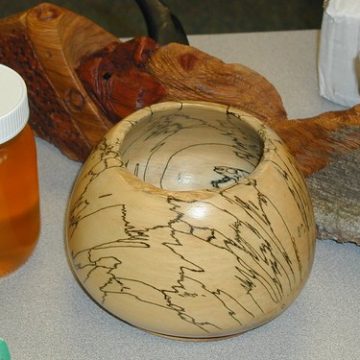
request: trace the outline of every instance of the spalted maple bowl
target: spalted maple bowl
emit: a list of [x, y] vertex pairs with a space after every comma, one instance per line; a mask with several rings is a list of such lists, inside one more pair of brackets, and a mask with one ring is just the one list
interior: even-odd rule
[[115, 126], [95, 148], [85, 163], [76, 181], [69, 203], [67, 218], [67, 246], [70, 262], [79, 281], [94, 300], [114, 315], [131, 324], [156, 334], [181, 339], [203, 340], [232, 336], [256, 327], [276, 317], [295, 299], [309, 275], [313, 259], [315, 239], [315, 226], [312, 206], [304, 180], [287, 148], [276, 134], [253, 116], [234, 108], [216, 104], [196, 102], [167, 102], [145, 108], [134, 113]]

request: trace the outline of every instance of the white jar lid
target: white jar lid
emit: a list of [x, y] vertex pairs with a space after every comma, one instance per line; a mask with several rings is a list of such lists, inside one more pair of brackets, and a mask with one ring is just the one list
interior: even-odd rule
[[16, 72], [7, 66], [0, 64], [0, 144], [4, 143], [17, 135], [26, 125], [29, 117], [29, 110], [26, 85], [21, 76]]

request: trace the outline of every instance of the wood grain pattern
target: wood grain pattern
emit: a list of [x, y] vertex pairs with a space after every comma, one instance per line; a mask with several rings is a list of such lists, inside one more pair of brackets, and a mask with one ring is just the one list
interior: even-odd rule
[[144, 37], [124, 43], [113, 42], [103, 49], [88, 56], [81, 62], [77, 68], [77, 72], [79, 79], [85, 87], [92, 100], [104, 113], [109, 120], [113, 123], [117, 123], [120, 119], [145, 106], [161, 101], [166, 93], [166, 89], [153, 77], [144, 70], [147, 62], [152, 55], [159, 47], [152, 39]]
[[[18, 71], [25, 79], [29, 88], [31, 112], [31, 125], [39, 136], [51, 142], [70, 158], [83, 161], [106, 132], [126, 115], [146, 105], [165, 100], [179, 100], [186, 99], [211, 101], [234, 106], [246, 110], [271, 126], [281, 137], [290, 149], [303, 173], [309, 176], [325, 168], [342, 157], [360, 148], [360, 114], [358, 106], [345, 111], [325, 113], [308, 119], [289, 121], [280, 97], [274, 86], [258, 73], [242, 65], [227, 64], [195, 48], [178, 44], [170, 44], [160, 48], [148, 38], [136, 39], [127, 43], [120, 43], [114, 36], [87, 19], [55, 5], [45, 3], [15, 16], [0, 20], [0, 61]], [[346, 241], [354, 241], [357, 232], [347, 235]], [[339, 211], [334, 208], [333, 213]]]
[[183, 99], [209, 101], [215, 101], [219, 103], [236, 106], [250, 113], [254, 114], [264, 121], [271, 123], [286, 119], [286, 113], [279, 95], [274, 86], [258, 73], [244, 66], [228, 64], [193, 47], [173, 43], [162, 47], [151, 57], [147, 65], [148, 70], [167, 90], [166, 100], [176, 100]]
[[336, 158], [349, 152], [360, 148], [360, 104], [350, 109], [342, 111], [334, 111], [325, 113], [306, 119], [299, 119], [283, 122], [278, 122], [271, 127], [284, 139], [288, 139], [287, 144], [291, 152], [295, 157], [303, 173], [308, 176], [317, 172], [327, 166], [331, 161], [335, 161]]
[[[303, 178], [281, 140], [253, 116], [233, 108], [217, 105], [172, 102], [154, 105], [130, 116], [115, 126], [97, 146], [85, 163], [75, 185], [69, 204], [67, 220], [67, 245], [69, 258], [77, 277], [93, 299], [113, 314], [133, 325], [160, 335], [192, 340], [223, 338], [244, 332], [267, 322], [282, 312], [295, 299], [308, 277], [313, 260], [315, 239], [315, 225], [310, 198]], [[187, 169], [183, 168], [184, 157], [190, 159]]]
[[31, 111], [30, 123], [37, 134], [41, 137], [57, 146], [64, 154], [73, 159], [83, 159], [89, 154], [93, 145], [99, 141], [111, 124], [95, 104], [91, 102], [81, 83], [77, 78], [75, 70], [80, 58], [97, 50], [116, 38], [88, 20], [62, 8], [45, 3], [20, 14], [0, 21], [0, 62], [13, 68], [22, 75], [28, 85], [28, 89]]

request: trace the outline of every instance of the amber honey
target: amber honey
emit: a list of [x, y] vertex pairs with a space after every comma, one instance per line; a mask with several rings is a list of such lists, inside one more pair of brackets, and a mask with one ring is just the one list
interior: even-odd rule
[[29, 113], [26, 84], [19, 74], [7, 66], [0, 64], [0, 277], [18, 268], [31, 255], [38, 238], [40, 225], [39, 214], [39, 195], [37, 169], [36, 150], [34, 138], [32, 131], [28, 125]]
[[39, 195], [35, 144], [32, 132], [27, 124], [24, 129], [14, 138], [0, 145], [0, 276], [13, 271], [26, 261], [32, 252], [37, 241], [40, 227], [39, 214]]

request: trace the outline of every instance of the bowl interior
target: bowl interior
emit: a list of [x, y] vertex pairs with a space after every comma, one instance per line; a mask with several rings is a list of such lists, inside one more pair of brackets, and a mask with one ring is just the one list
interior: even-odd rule
[[150, 115], [137, 121], [126, 134], [121, 146], [120, 152], [128, 170], [145, 182], [166, 190], [175, 191], [186, 191], [204, 189], [214, 189], [227, 187], [233, 185], [253, 171], [259, 162], [263, 151], [263, 142], [256, 130], [240, 117], [227, 112], [222, 108], [218, 109], [192, 106], [184, 106], [179, 109], [167, 109], [154, 112]]

